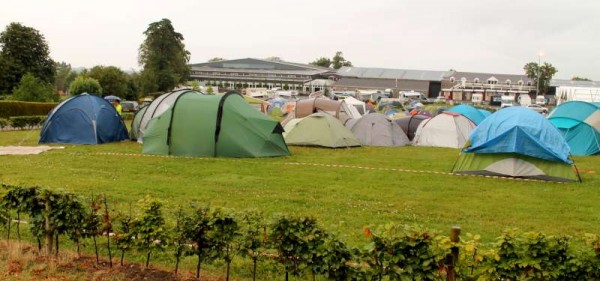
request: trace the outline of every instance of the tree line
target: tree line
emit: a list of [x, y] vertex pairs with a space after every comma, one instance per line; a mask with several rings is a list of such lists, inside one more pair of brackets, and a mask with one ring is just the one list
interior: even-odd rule
[[59, 93], [75, 95], [85, 92], [102, 96], [113, 95], [130, 100], [135, 100], [148, 93], [168, 91], [187, 80], [189, 75], [189, 69], [188, 65], [190, 54], [185, 48], [183, 36], [174, 30], [170, 20], [164, 19], [157, 22], [152, 23], [144, 33], [146, 37], [140, 46], [138, 61], [142, 68], [140, 72], [133, 71], [126, 72], [115, 66], [95, 66], [89, 69], [75, 70], [68, 62], [55, 62], [50, 56], [48, 44], [43, 35], [36, 29], [17, 23], [10, 23], [0, 35], [0, 97], [10, 97], [15, 100], [26, 101], [48, 102], [60, 100]]

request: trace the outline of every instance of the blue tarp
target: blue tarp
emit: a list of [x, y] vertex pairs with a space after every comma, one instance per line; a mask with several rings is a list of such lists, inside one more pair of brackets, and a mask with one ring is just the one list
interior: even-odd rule
[[80, 144], [98, 144], [118, 141], [127, 140], [128, 136], [126, 128], [123, 122], [113, 106], [108, 101], [96, 96], [87, 94], [82, 94], [68, 99], [61, 103], [50, 112], [42, 128], [40, 136], [39, 143], [57, 143]]
[[514, 106], [502, 109], [488, 117], [471, 132], [470, 139], [470, 145], [464, 152], [483, 153], [515, 153], [529, 156], [551, 161], [569, 163], [573, 163], [569, 158], [569, 147], [559, 131], [547, 120], [539, 113], [523, 107]]
[[446, 111], [453, 112], [460, 114], [464, 116], [473, 122], [474, 124], [479, 125], [486, 117], [486, 115], [474, 107], [467, 105], [456, 105], [458, 106], [454, 106]]
[[580, 101], [571, 101], [560, 105], [552, 111], [549, 117], [549, 121], [561, 132], [567, 141], [573, 155], [592, 155], [600, 153], [600, 134], [599, 130], [600, 110], [600, 103], [591, 103]]

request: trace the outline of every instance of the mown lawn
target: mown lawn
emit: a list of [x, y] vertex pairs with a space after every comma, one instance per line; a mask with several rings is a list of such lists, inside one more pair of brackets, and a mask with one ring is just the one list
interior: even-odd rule
[[[577, 236], [587, 232], [597, 233], [600, 225], [600, 162], [598, 157], [576, 157], [577, 167], [582, 170], [583, 183], [560, 184], [401, 171], [379, 170], [385, 168], [449, 172], [458, 154], [459, 150], [421, 147], [330, 149], [291, 147], [292, 156], [280, 158], [252, 159], [171, 158], [141, 155], [141, 146], [134, 141], [94, 146], [84, 145], [78, 146], [68, 145], [62, 150], [55, 150], [34, 156], [0, 156], [0, 182], [16, 185], [38, 186], [69, 191], [87, 196], [103, 192], [123, 208], [147, 195], [164, 200], [169, 216], [178, 205], [186, 206], [193, 201], [237, 210], [260, 209], [268, 215], [282, 213], [316, 216], [326, 229], [337, 233], [351, 244], [359, 246], [366, 243], [362, 233], [363, 227], [391, 222], [420, 225], [445, 234], [454, 225], [460, 225], [464, 232], [481, 234], [483, 241], [493, 241], [504, 229], [513, 228], [544, 231], [549, 234], [565, 234]], [[14, 132], [0, 132], [0, 145], [36, 145], [39, 131], [18, 131]], [[328, 164], [368, 167], [377, 169], [364, 169], [353, 167], [332, 167]]]

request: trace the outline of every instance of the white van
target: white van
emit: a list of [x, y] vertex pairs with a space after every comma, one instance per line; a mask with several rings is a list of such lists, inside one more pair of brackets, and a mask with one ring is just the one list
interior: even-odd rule
[[538, 95], [535, 100], [535, 104], [543, 106], [546, 104], [546, 100], [545, 96], [541, 95]]
[[501, 108], [509, 107], [514, 105], [514, 99], [515, 99], [513, 95], [503, 95], [501, 98]]
[[518, 98], [518, 101], [521, 106], [528, 106], [532, 104], [532, 100], [529, 94], [520, 94]]
[[423, 103], [427, 103], [431, 102], [425, 97], [425, 95], [419, 92], [409, 91], [411, 92], [399, 92], [398, 98], [404, 101], [414, 100]]
[[483, 102], [483, 94], [481, 93], [473, 93], [471, 97], [471, 102], [475, 105], [481, 105]]

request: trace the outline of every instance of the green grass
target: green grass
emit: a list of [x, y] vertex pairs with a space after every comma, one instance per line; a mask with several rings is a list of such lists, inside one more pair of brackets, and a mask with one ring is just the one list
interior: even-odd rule
[[[347, 165], [380, 168], [408, 169], [449, 172], [460, 151], [452, 149], [412, 147], [386, 148], [369, 147], [333, 150], [314, 148], [291, 147], [292, 156], [279, 158], [245, 159], [160, 157], [140, 155], [142, 145], [132, 142], [124, 142], [104, 145], [66, 145], [64, 149], [28, 156], [0, 156], [0, 182], [65, 190], [87, 196], [93, 193], [104, 193], [123, 207], [148, 195], [164, 200], [170, 216], [176, 206], [194, 201], [238, 210], [259, 209], [268, 214], [284, 213], [315, 216], [326, 229], [337, 233], [351, 244], [359, 246], [367, 243], [362, 234], [363, 227], [391, 222], [420, 225], [442, 233], [447, 233], [452, 225], [460, 225], [464, 232], [480, 234], [484, 241], [491, 241], [507, 228], [544, 231], [549, 234], [563, 234], [579, 236], [587, 232], [597, 232], [600, 224], [600, 175], [600, 162], [597, 157], [576, 157], [577, 167], [587, 172], [582, 173], [583, 183], [562, 184], [473, 177], [312, 165], [295, 165], [294, 163]], [[0, 145], [36, 145], [39, 131], [18, 131], [14, 132], [0, 132]], [[107, 155], [103, 153], [132, 153], [137, 155]]]

